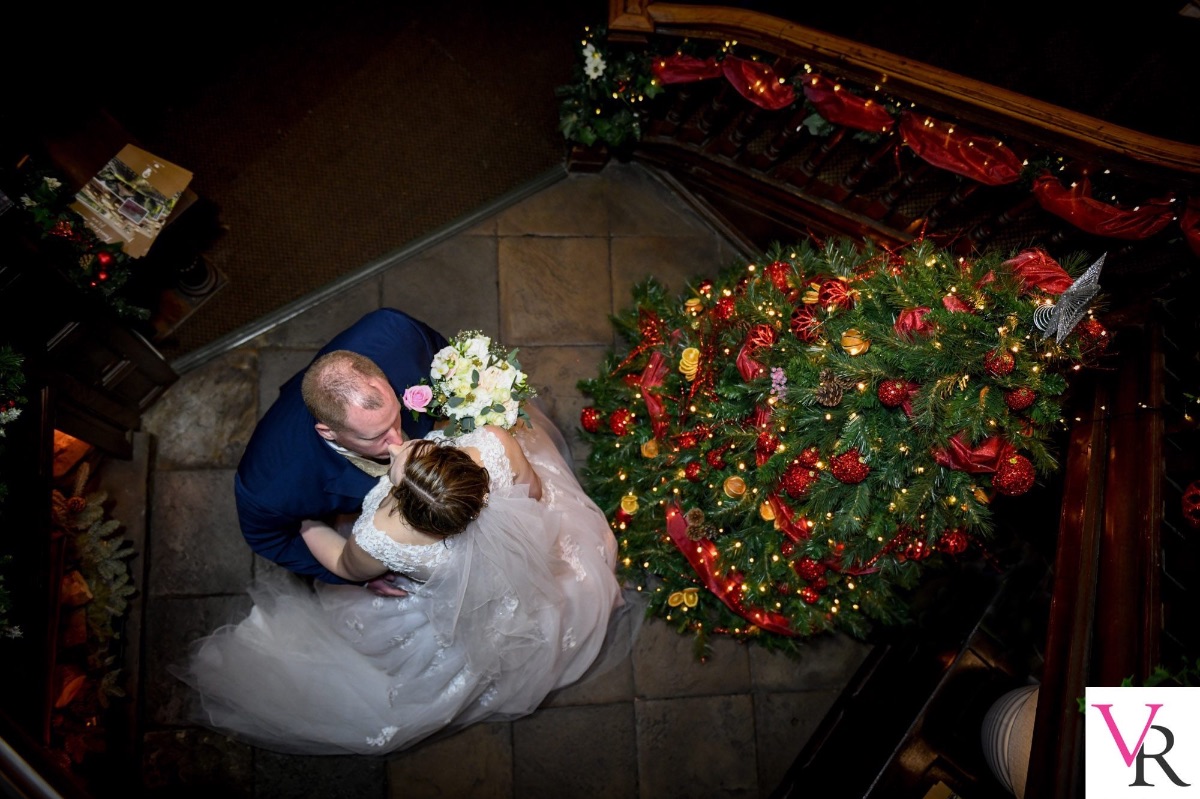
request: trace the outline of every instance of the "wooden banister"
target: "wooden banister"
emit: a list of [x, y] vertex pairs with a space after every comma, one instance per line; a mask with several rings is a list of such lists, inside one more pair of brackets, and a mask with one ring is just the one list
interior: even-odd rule
[[928, 109], [994, 132], [1006, 133], [1074, 158], [1105, 163], [1139, 179], [1170, 182], [1180, 189], [1194, 188], [1200, 175], [1200, 147], [1145, 134], [926, 64], [759, 12], [727, 7], [694, 5], [644, 0], [610, 0], [609, 30], [613, 36], [643, 36], [653, 33], [682, 38], [734, 39], [746, 47], [802, 60], [818, 71], [832, 72], [831, 77], [854, 78], [868, 85], [877, 84]]

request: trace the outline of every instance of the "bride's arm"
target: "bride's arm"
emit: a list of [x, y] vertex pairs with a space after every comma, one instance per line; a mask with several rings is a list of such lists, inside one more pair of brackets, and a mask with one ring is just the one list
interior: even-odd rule
[[514, 485], [527, 485], [530, 497], [536, 500], [541, 500], [542, 490], [541, 480], [516, 440], [506, 429], [490, 425], [486, 428], [500, 440], [504, 447], [506, 455], [512, 467], [514, 475]]
[[341, 578], [351, 581], [369, 581], [382, 575], [388, 571], [387, 566], [369, 555], [350, 538], [344, 537], [329, 525], [314, 520], [306, 520], [301, 525], [301, 535], [315, 558], [326, 568]]

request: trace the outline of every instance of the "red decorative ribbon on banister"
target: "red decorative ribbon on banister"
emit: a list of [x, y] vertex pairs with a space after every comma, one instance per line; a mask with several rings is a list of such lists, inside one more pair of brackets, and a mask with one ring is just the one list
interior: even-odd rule
[[1021, 159], [998, 140], [961, 129], [955, 124], [906, 111], [900, 117], [899, 129], [905, 143], [922, 159], [935, 166], [990, 186], [1010, 184], [1019, 180], [1021, 172]]
[[896, 122], [886, 108], [871, 99], [861, 97], [845, 89], [839, 84], [821, 75], [811, 74], [804, 78], [801, 85], [804, 95], [821, 117], [833, 124], [853, 129], [876, 133], [889, 131]]
[[695, 82], [722, 76], [747, 100], [767, 110], [779, 110], [792, 104], [796, 100], [794, 89], [785, 82], [781, 82], [777, 74], [770, 65], [729, 55], [718, 61], [714, 58], [702, 59], [682, 54], [659, 57], [652, 62], [651, 70], [657, 80], [664, 85]]
[[775, 330], [768, 324], [757, 324], [751, 328], [736, 358], [736, 366], [744, 381], [749, 381], [765, 373], [765, 368], [752, 357], [760, 350], [771, 347], [775, 341]]
[[1175, 218], [1177, 210], [1172, 193], [1159, 198], [1148, 200], [1131, 209], [1123, 209], [1091, 197], [1091, 184], [1087, 178], [1081, 178], [1067, 188], [1047, 170], [1034, 179], [1032, 192], [1043, 209], [1069, 222], [1079, 229], [1091, 234], [1127, 240], [1142, 240], [1159, 233]]
[[668, 536], [686, 559], [708, 590], [738, 615], [762, 629], [782, 635], [796, 635], [789, 625], [787, 617], [782, 614], [748, 606], [743, 601], [742, 587], [744, 580], [740, 576], [724, 577], [717, 574], [716, 570], [720, 555], [718, 548], [710, 539], [705, 538], [693, 541], [687, 537], [687, 523], [678, 504], [672, 503], [666, 507], [666, 528]]
[[1200, 257], [1200, 197], [1190, 197], [1180, 219], [1180, 224], [1186, 241], [1193, 254]]
[[948, 449], [934, 448], [932, 454], [936, 462], [943, 467], [975, 474], [982, 473], [994, 473], [1002, 460], [1017, 451], [1014, 447], [997, 436], [987, 438], [977, 447], [973, 449], [964, 441], [963, 434], [959, 433], [949, 438]]
[[668, 428], [668, 421], [662, 399], [652, 390], [662, 384], [670, 367], [662, 353], [655, 350], [651, 355], [638, 383], [645, 402], [655, 438], [662, 438]]

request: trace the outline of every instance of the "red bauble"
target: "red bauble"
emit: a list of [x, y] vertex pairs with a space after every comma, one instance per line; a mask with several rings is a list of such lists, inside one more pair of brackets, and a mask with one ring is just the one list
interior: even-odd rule
[[802, 600], [808, 604], [814, 604], [818, 602], [820, 598], [818, 591], [809, 586], [805, 586], [799, 593]]
[[809, 581], [818, 579], [823, 576], [827, 569], [826, 565], [820, 561], [808, 557], [804, 557], [794, 563], [793, 566], [794, 571], [802, 578]]
[[933, 550], [924, 539], [918, 538], [909, 542], [905, 549], [903, 554], [906, 559], [915, 561], [922, 560], [933, 554]]
[[113, 257], [109, 252], [102, 251], [97, 254], [97, 260], [101, 266], [108, 266], [113, 259]]
[[1020, 387], [1006, 393], [1005, 400], [1008, 407], [1015, 411], [1020, 411], [1025, 409], [1032, 405], [1036, 398], [1036, 394], [1029, 387]]
[[820, 286], [818, 294], [818, 303], [827, 308], [850, 308], [853, 304], [853, 299], [846, 282], [834, 279], [823, 282]]
[[734, 318], [736, 314], [736, 303], [732, 297], [722, 296], [714, 305], [712, 311], [713, 316], [719, 321], [726, 322]]
[[633, 418], [633, 413], [627, 409], [622, 408], [614, 411], [609, 418], [609, 426], [611, 431], [618, 436], [623, 436], [629, 434], [629, 426]]
[[708, 451], [705, 456], [707, 463], [714, 469], [723, 469], [727, 465], [724, 456], [724, 447], [720, 448], [714, 449]]
[[797, 458], [798, 463], [809, 469], [816, 468], [820, 460], [820, 453], [817, 447], [809, 447], [804, 449]]
[[779, 439], [765, 431], [759, 433], [756, 443], [756, 454], [759, 460], [764, 460], [774, 455], [779, 443]]
[[785, 293], [788, 291], [788, 276], [793, 272], [792, 268], [787, 262], [775, 261], [767, 266], [764, 270], [764, 273], [778, 290]]
[[877, 394], [882, 404], [888, 408], [896, 408], [903, 404], [909, 397], [908, 382], [897, 378], [883, 381], [878, 387]]
[[944, 530], [937, 543], [938, 550], [944, 553], [954, 555], [960, 554], [966, 550], [968, 546], [968, 540], [966, 535], [963, 530], [957, 528]]
[[705, 279], [697, 286], [698, 292], [702, 295], [711, 295], [714, 285], [712, 280]]
[[1001, 461], [992, 480], [993, 487], [1001, 493], [1010, 496], [1020, 495], [1028, 491], [1033, 485], [1035, 481], [1035, 471], [1031, 462], [1022, 455], [1013, 455]]
[[1181, 509], [1185, 520], [1192, 528], [1200, 528], [1200, 480], [1196, 480], [1191, 482], [1183, 493], [1181, 500]]
[[696, 461], [691, 461], [685, 467], [685, 475], [688, 480], [694, 482], [700, 481], [702, 477], [702, 467], [700, 463]]
[[823, 590], [828, 586], [828, 581], [823, 577], [818, 577], [812, 581], [812, 587], [818, 591]]
[[697, 446], [698, 440], [697, 434], [689, 432], [681, 434], [678, 441], [681, 449], [691, 449]]
[[811, 488], [818, 478], [818, 474], [814, 471], [799, 464], [792, 464], [785, 472], [781, 479], [781, 484], [788, 495], [794, 499], [800, 499], [806, 496]]
[[597, 408], [593, 407], [585, 407], [581, 412], [581, 425], [586, 432], [593, 433], [598, 433], [603, 423], [603, 416]]
[[994, 375], [1001, 376], [1009, 374], [1013, 371], [1015, 364], [1015, 360], [1012, 354], [1006, 351], [1000, 350], [993, 350], [986, 355], [984, 359], [984, 365], [987, 370]]
[[860, 483], [868, 476], [870, 469], [861, 459], [860, 454], [857, 449], [852, 449], [840, 455], [836, 456], [831, 460], [830, 470], [834, 477], [843, 483], [852, 484]]
[[613, 516], [613, 522], [615, 525], [626, 524], [626, 525], [632, 520], [633, 516], [620, 508], [618, 508]]
[[796, 308], [791, 315], [790, 328], [793, 334], [801, 341], [807, 343], [813, 343], [819, 338], [822, 325], [810, 307], [802, 305]]
[[791, 557], [795, 552], [795, 546], [791, 540], [784, 540], [780, 546], [780, 552], [785, 557]]

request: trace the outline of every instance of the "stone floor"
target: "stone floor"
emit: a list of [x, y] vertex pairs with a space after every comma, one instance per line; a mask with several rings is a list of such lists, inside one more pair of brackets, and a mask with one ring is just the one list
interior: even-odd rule
[[483, 724], [387, 758], [287, 756], [251, 748], [185, 723], [192, 696], [166, 669], [184, 657], [188, 642], [247, 612], [246, 585], [257, 572], [274, 566], [251, 554], [238, 531], [231, 487], [234, 470], [253, 426], [285, 379], [301, 368], [330, 337], [370, 310], [387, 304], [408, 311], [449, 335], [461, 329], [479, 329], [520, 350], [520, 359], [581, 465], [587, 454], [575, 432], [585, 399], [575, 390], [578, 379], [591, 377], [614, 340], [609, 315], [629, 304], [631, 286], [651, 273], [674, 291], [739, 259], [738, 250], [652, 174], [638, 165], [613, 164], [596, 174], [574, 174], [418, 253], [353, 282], [311, 309], [184, 373], [145, 417], [150, 481], [139, 706], [145, 746], [143, 779], [147, 795], [247, 797], [643, 797], [768, 797], [777, 789], [789, 766], [868, 651], [865, 644], [841, 637], [818, 640], [798, 660], [721, 640], [705, 663], [694, 658], [691, 641], [652, 619], [639, 627], [629, 660], [599, 681], [566, 689], [531, 716], [509, 723]]

